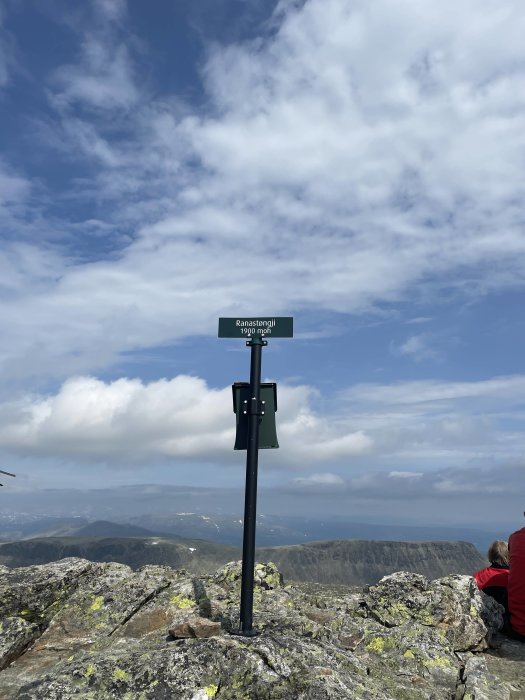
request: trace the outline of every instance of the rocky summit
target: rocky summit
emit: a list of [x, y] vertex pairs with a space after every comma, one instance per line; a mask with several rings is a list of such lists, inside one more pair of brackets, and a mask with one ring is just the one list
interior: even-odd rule
[[43, 565], [12, 569], [0, 566], [0, 699], [5, 700], [67, 700], [71, 698], [145, 700], [206, 700], [210, 698], [238, 700], [507, 700], [525, 697], [523, 653], [519, 642], [504, 641], [497, 633], [502, 623], [502, 608], [478, 590], [473, 577], [453, 575], [431, 581], [420, 574], [401, 572], [385, 576], [379, 583], [360, 589], [313, 584], [285, 585], [274, 563], [255, 565], [254, 624], [258, 633], [251, 637], [238, 635], [240, 562], [231, 562], [213, 574], [199, 577], [163, 566], [146, 566], [136, 572], [126, 565], [71, 558]]

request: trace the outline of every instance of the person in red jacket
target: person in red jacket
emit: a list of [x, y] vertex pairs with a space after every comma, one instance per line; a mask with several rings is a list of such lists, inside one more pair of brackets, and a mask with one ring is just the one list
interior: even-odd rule
[[508, 631], [511, 636], [525, 642], [525, 527], [512, 534], [509, 538], [509, 543], [510, 561], [508, 587], [508, 602], [510, 617], [510, 628]]
[[507, 542], [497, 540], [488, 549], [487, 557], [490, 563], [490, 566], [478, 571], [473, 574], [479, 588], [492, 597], [507, 610], [507, 590], [509, 570], [509, 552]]

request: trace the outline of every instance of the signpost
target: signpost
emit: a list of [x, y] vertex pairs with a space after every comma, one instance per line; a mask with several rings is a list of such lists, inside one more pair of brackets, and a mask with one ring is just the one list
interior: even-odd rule
[[[253, 628], [253, 597], [255, 554], [256, 508], [257, 492], [259, 435], [260, 423], [266, 407], [261, 400], [261, 365], [262, 347], [267, 345], [266, 337], [293, 337], [293, 317], [251, 317], [249, 318], [219, 318], [219, 337], [234, 338], [250, 338], [245, 344], [251, 348], [250, 381], [248, 398], [244, 402], [243, 412], [248, 416], [248, 432], [247, 445], [243, 543], [240, 615], [240, 634], [251, 637], [257, 633]], [[274, 405], [276, 409], [276, 392]], [[278, 447], [276, 439], [274, 447]]]
[[289, 338], [293, 337], [293, 317], [259, 317], [257, 318], [219, 318], [219, 337], [234, 338], [245, 338], [257, 336], [264, 337], [270, 337]]

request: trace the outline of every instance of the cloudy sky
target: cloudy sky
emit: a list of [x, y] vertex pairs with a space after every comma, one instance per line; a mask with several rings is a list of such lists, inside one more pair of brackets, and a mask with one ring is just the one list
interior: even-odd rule
[[373, 0], [85, 0], [0, 0], [0, 467], [18, 473], [2, 490], [2, 508], [9, 509], [9, 492], [17, 494], [17, 506], [40, 488], [88, 489], [156, 485], [243, 488], [244, 453], [235, 451], [231, 382], [249, 379], [249, 353], [242, 341], [216, 338], [220, 316], [294, 316], [295, 339], [272, 340], [263, 353], [263, 379], [278, 382], [278, 449], [260, 454], [260, 488], [291, 508], [434, 522], [519, 522], [525, 505], [525, 316], [525, 17], [521, 0]]

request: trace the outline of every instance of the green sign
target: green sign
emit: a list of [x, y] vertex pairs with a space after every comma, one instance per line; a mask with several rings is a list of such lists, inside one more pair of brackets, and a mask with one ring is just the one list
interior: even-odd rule
[[218, 337], [233, 338], [250, 338], [255, 336], [285, 338], [289, 338], [293, 337], [293, 317], [251, 317], [249, 318], [219, 318], [219, 328]]

